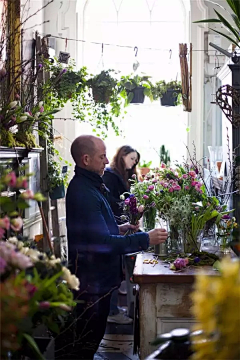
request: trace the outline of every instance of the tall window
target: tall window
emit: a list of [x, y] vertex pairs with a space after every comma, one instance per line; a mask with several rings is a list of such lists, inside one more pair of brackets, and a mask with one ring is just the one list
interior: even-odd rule
[[[80, 24], [79, 38], [87, 41], [82, 46], [82, 63], [93, 73], [97, 73], [104, 69], [117, 69], [125, 76], [133, 72], [133, 64], [136, 60], [134, 47], [138, 47], [137, 61], [141, 64], [135, 73], [144, 73], [151, 76], [153, 81], [163, 80], [168, 81], [176, 79], [180, 80], [179, 51], [179, 43], [188, 42], [188, 13], [185, 6], [189, 0], [101, 0], [87, 0], [85, 4], [82, 16], [83, 24]], [[127, 114], [120, 126], [123, 130], [123, 137], [117, 137], [111, 132], [106, 141], [110, 158], [114, 154], [118, 146], [128, 144], [135, 147], [141, 154], [142, 159], [148, 161], [152, 159], [154, 165], [158, 166], [159, 160], [157, 153], [162, 144], [170, 151], [171, 159], [181, 161], [185, 151], [185, 146], [187, 139], [187, 113], [184, 113], [182, 107], [161, 107], [159, 101], [151, 103], [147, 98], [143, 105], [130, 105], [127, 109]], [[127, 47], [122, 47], [92, 44], [91, 42], [122, 45]]]

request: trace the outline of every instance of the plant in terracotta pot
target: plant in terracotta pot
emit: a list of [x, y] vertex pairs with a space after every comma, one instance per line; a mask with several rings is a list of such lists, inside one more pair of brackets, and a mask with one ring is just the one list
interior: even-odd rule
[[142, 75], [136, 75], [132, 74], [127, 76], [122, 76], [120, 80], [120, 86], [122, 87], [122, 91], [126, 94], [126, 106], [130, 103], [143, 103], [146, 95], [152, 101], [154, 100], [153, 89], [153, 85], [150, 80], [150, 76]]
[[150, 167], [152, 163], [152, 161], [147, 162], [143, 160], [141, 163], [140, 161], [139, 168], [141, 176], [142, 177], [146, 176], [150, 171]]
[[175, 106], [181, 104], [181, 93], [182, 89], [181, 82], [175, 81], [171, 81], [167, 83], [165, 80], [161, 80], [155, 84], [154, 91], [154, 97], [156, 98], [160, 98], [161, 104], [163, 106]]

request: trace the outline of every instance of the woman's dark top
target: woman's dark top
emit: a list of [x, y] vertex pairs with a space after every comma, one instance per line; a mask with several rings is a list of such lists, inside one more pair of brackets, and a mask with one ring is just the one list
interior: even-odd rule
[[103, 181], [110, 192], [108, 199], [113, 212], [116, 218], [117, 223], [120, 224], [124, 222], [120, 220], [120, 216], [124, 214], [123, 209], [123, 202], [120, 198], [120, 194], [121, 195], [125, 192], [129, 192], [129, 190], [126, 185], [121, 175], [116, 171], [110, 168], [106, 168], [103, 177]]

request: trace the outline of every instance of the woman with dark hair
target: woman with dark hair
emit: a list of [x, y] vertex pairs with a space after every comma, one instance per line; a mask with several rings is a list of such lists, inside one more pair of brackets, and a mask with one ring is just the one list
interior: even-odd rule
[[115, 216], [117, 223], [120, 224], [122, 223], [120, 217], [123, 213], [123, 203], [120, 199], [120, 195], [130, 190], [130, 184], [128, 180], [133, 177], [132, 176], [134, 173], [137, 177], [136, 167], [140, 160], [140, 154], [134, 149], [131, 146], [125, 145], [119, 148], [112, 161], [109, 168], [106, 168], [103, 176], [103, 180], [105, 184], [110, 191], [109, 198], [110, 205]]
[[[140, 160], [140, 154], [134, 149], [127, 145], [125, 145], [119, 148], [112, 161], [109, 168], [106, 168], [103, 176], [103, 180], [106, 186], [110, 192], [108, 196], [108, 199], [114, 215], [118, 224], [124, 223], [120, 218], [123, 213], [123, 202], [119, 197], [125, 192], [129, 192], [130, 188], [130, 184], [128, 180], [132, 177], [134, 173], [137, 177], [136, 167]], [[122, 294], [127, 294], [126, 290], [123, 289], [126, 282], [127, 281], [123, 281], [121, 286], [119, 290], [113, 291], [111, 298], [110, 308], [110, 312], [108, 318], [108, 322], [116, 323], [121, 324], [132, 324], [132, 319], [126, 316], [119, 311], [118, 302], [118, 291]]]

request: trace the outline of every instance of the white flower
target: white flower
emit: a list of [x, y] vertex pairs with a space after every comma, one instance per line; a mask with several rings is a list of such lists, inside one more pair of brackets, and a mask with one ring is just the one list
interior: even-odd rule
[[80, 283], [78, 278], [74, 275], [72, 275], [69, 269], [65, 267], [62, 268], [63, 273], [62, 277], [68, 284], [70, 288], [75, 290], [79, 290]]
[[36, 120], [39, 116], [41, 114], [39, 113], [41, 112], [36, 112], [35, 115]]
[[18, 242], [17, 246], [20, 251], [23, 247], [24, 245], [25, 244], [21, 241], [18, 241]]
[[54, 267], [57, 263], [61, 263], [61, 259], [59, 258], [55, 259], [51, 259], [53, 260], [50, 259], [48, 262], [48, 264]]
[[17, 106], [18, 102], [16, 101], [12, 101], [9, 105], [10, 109], [11, 109]]
[[26, 121], [27, 120], [27, 116], [21, 116], [20, 119], [20, 121]]
[[125, 200], [125, 196], [124, 195], [120, 195], [120, 199], [123, 200]]
[[18, 239], [15, 237], [10, 237], [8, 240], [8, 242], [14, 245], [18, 245]]
[[40, 252], [34, 249], [29, 249], [26, 253], [27, 257], [28, 255], [30, 259], [34, 262], [39, 261], [39, 258]]
[[26, 253], [30, 250], [29, 247], [22, 247], [20, 250], [21, 253], [25, 255], [26, 255]]
[[29, 112], [25, 112], [23, 113], [27, 116], [30, 116]]
[[40, 109], [43, 105], [43, 101], [40, 101], [39, 103], [39, 107]]

